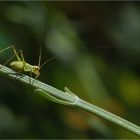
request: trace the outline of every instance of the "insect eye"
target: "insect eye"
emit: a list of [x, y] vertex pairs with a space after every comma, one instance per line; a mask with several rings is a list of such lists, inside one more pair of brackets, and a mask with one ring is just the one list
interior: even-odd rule
[[38, 71], [39, 71], [39, 67], [36, 67], [35, 70]]

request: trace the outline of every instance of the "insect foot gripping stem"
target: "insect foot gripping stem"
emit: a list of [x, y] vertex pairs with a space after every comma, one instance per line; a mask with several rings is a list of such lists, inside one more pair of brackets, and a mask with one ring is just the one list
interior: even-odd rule
[[65, 105], [74, 106], [79, 102], [79, 97], [77, 96], [73, 93], [66, 87], [64, 89], [65, 92], [63, 92], [63, 95], [59, 95], [54, 93], [50, 93], [47, 91], [40, 89], [35, 89], [34, 92], [38, 94], [38, 93], [51, 101], [61, 104]]

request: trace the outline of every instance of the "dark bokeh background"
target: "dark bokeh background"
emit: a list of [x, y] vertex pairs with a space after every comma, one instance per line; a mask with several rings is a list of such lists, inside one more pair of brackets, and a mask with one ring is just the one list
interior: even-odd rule
[[[38, 64], [39, 51], [41, 46], [43, 46], [42, 59], [41, 63], [50, 58], [57, 55], [61, 56], [52, 61], [41, 69], [41, 75], [38, 79], [62, 90], [66, 86], [80, 97], [107, 110], [112, 112], [140, 126], [140, 59], [140, 2], [30, 2], [24, 1], [22, 2], [0, 2], [0, 50], [12, 44], [16, 47], [17, 50], [22, 49], [27, 62], [34, 64]], [[90, 114], [82, 110], [63, 106], [49, 101], [40, 96], [34, 94], [32, 89], [14, 81], [12, 81], [4, 77], [0, 77], [0, 138], [87, 138], [138, 138], [138, 137], [111, 123], [96, 116]], [[13, 55], [12, 49], [0, 55], [0, 63], [2, 64]]]

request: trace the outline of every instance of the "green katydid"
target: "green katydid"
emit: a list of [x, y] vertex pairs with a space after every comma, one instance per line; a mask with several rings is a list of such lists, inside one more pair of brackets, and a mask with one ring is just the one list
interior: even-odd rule
[[[7, 62], [3, 64], [5, 65], [7, 63], [16, 56], [17, 60], [11, 62], [10, 65], [12, 69], [20, 73], [21, 72], [25, 72], [30, 73], [31, 78], [32, 76], [32, 72], [35, 76], [35, 80], [36, 79], [39, 77], [40, 73], [40, 69], [49, 61], [55, 58], [56, 57], [53, 57], [44, 62], [40, 67], [41, 58], [41, 54], [42, 48], [41, 46], [40, 52], [38, 65], [32, 65], [26, 62], [23, 55], [23, 51], [21, 50], [20, 50], [17, 52], [14, 46], [10, 46], [8, 47], [7, 47], [1, 50], [0, 53], [4, 52], [5, 51], [12, 48], [15, 55], [11, 57], [11, 58], [6, 61]], [[19, 55], [20, 52], [20, 57]]]
[[[47, 63], [51, 60], [55, 59], [56, 58], [61, 56], [56, 56], [52, 57], [46, 61], [41, 65], [40, 66], [41, 61], [42, 45], [40, 49], [39, 60], [38, 65], [32, 65], [26, 62], [23, 55], [23, 51], [22, 50], [16, 51], [15, 47], [14, 46], [10, 46], [8, 47], [7, 47], [1, 50], [0, 53], [1, 53], [7, 50], [12, 48], [13, 52], [14, 52], [14, 56], [13, 56], [4, 63], [4, 65], [8, 63], [11, 59], [16, 56], [17, 60], [11, 62], [10, 65], [12, 69], [19, 73], [21, 72], [25, 72], [30, 73], [30, 76], [31, 78], [33, 73], [35, 75], [35, 79], [37, 79], [39, 77], [40, 73], [40, 69]], [[93, 49], [102, 48], [109, 48], [107, 47], [99, 47], [95, 48], [91, 48]], [[75, 53], [73, 52], [69, 52], [67, 53], [62, 54], [65, 55], [71, 53]], [[33, 82], [32, 85], [34, 82], [33, 80]], [[20, 53], [20, 57], [19, 55]]]

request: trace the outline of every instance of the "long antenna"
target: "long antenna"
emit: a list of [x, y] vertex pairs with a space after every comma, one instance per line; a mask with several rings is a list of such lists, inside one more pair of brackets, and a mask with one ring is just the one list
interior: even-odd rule
[[[50, 58], [47, 60], [42, 64], [41, 63], [40, 69], [49, 62], [55, 59], [56, 58], [58, 58], [62, 56], [66, 56], [65, 55], [77, 53], [76, 51], [72, 51], [70, 52], [63, 53], [59, 55], [57, 55], [55, 56]], [[110, 46], [105, 46], [103, 47], [97, 47], [89, 49], [87, 50], [89, 51], [93, 50], [106, 48], [110, 48]]]
[[50, 61], [56, 59], [54, 58], [58, 58], [60, 56], [56, 56], [52, 57], [46, 61], [42, 64], [41, 63], [40, 69], [46, 64]]
[[[40, 67], [40, 64], [41, 64], [41, 58], [42, 56], [41, 56], [42, 55], [42, 45], [41, 45], [41, 47], [40, 47], [40, 52], [39, 52], [39, 61], [38, 61], [38, 66]], [[42, 42], [42, 41], [41, 41]], [[42, 44], [42, 43], [41, 44]]]
[[45, 34], [45, 30], [43, 28], [41, 32], [41, 37], [40, 48], [39, 57], [38, 66], [40, 67], [41, 64], [42, 54], [43, 43]]

